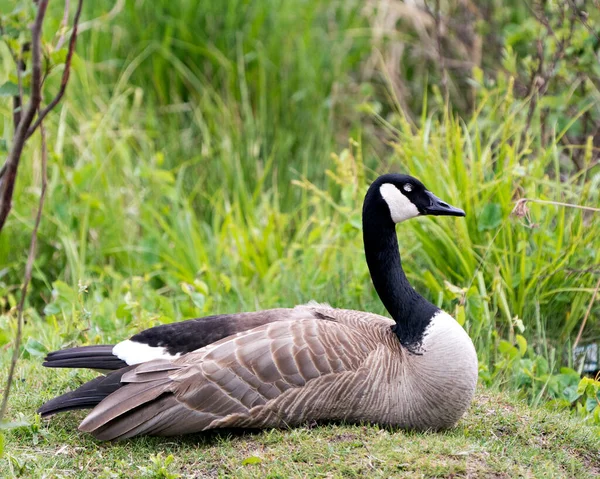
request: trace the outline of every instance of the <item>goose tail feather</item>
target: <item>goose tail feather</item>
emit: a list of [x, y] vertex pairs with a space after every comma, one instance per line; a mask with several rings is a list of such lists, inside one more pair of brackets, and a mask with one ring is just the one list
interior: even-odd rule
[[119, 389], [122, 385], [121, 380], [123, 375], [133, 367], [130, 366], [111, 373], [106, 376], [100, 376], [84, 384], [77, 389], [59, 396], [48, 401], [41, 406], [37, 411], [44, 417], [48, 417], [63, 412], [80, 409], [92, 409], [108, 396]]
[[85, 368], [109, 371], [117, 370], [126, 367], [127, 363], [113, 354], [114, 345], [93, 345], [91, 346], [76, 347], [52, 352], [46, 356], [43, 366], [53, 368]]

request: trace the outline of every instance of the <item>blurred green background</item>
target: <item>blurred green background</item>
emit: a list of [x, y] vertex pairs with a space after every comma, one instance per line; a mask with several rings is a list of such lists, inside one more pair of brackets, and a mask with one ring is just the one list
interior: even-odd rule
[[[589, 306], [600, 275], [600, 223], [597, 213], [561, 206], [529, 203], [526, 216], [510, 215], [518, 198], [528, 198], [600, 207], [600, 11], [593, 2], [542, 2], [454, 0], [421, 2], [345, 0], [86, 1], [68, 95], [46, 122], [49, 140], [49, 187], [27, 308], [23, 358], [38, 362], [45, 352], [68, 346], [118, 341], [145, 327], [202, 315], [293, 305], [311, 300], [386, 314], [370, 283], [362, 249], [360, 210], [368, 182], [387, 171], [411, 173], [444, 199], [467, 210], [466, 219], [424, 218], [399, 226], [400, 247], [408, 277], [421, 293], [456, 316], [476, 343], [483, 383], [516, 389], [532, 403], [547, 402], [574, 410], [583, 420], [600, 423], [599, 392], [576, 390], [585, 361], [574, 360], [571, 349], [587, 312], [580, 345], [600, 341], [600, 301]], [[29, 143], [20, 168], [13, 210], [0, 239], [0, 345], [4, 363], [14, 336], [16, 308], [40, 187], [40, 151], [38, 135]], [[8, 1], [0, 9], [5, 32], [0, 47], [0, 84], [17, 81], [8, 48], [24, 40], [7, 27], [27, 24], [33, 12], [28, 2]], [[63, 4], [52, 2], [45, 26], [47, 66], [46, 101], [58, 90], [65, 50], [56, 48]], [[12, 97], [0, 96], [0, 161], [5, 157], [12, 137]]]

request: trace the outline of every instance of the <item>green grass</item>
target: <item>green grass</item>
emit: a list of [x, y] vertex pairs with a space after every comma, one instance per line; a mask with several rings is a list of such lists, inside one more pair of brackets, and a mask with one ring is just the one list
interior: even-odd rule
[[[6, 433], [6, 454], [0, 461], [0, 476], [36, 478], [87, 477], [107, 478], [120, 477], [170, 477], [159, 473], [162, 467], [175, 477], [322, 477], [491, 477], [496, 478], [547, 477], [592, 478], [600, 473], [600, 436], [595, 429], [581, 424], [563, 413], [541, 408], [532, 408], [511, 396], [480, 388], [470, 409], [455, 429], [440, 433], [416, 433], [365, 425], [311, 425], [288, 430], [267, 430], [253, 433], [232, 431], [214, 432], [181, 438], [141, 438], [115, 443], [101, 443], [75, 429], [84, 413], [69, 413], [41, 422], [32, 413], [43, 401], [90, 378], [93, 374], [68, 371], [43, 370], [39, 361], [23, 361], [20, 366], [9, 410], [9, 419], [30, 423]], [[173, 455], [172, 464], [166, 459]]]
[[[587, 101], [556, 119], [538, 104], [526, 135], [528, 101], [514, 96], [511, 79], [476, 76], [469, 88], [474, 111], [457, 116], [436, 94], [434, 65], [407, 54], [400, 59], [404, 84], [413, 93], [408, 104], [423, 103], [422, 112], [403, 112], [393, 94], [387, 72], [375, 61], [399, 46], [397, 37], [376, 38], [360, 1], [324, 0], [238, 0], [229, 2], [155, 1], [125, 2], [122, 12], [110, 19], [100, 17], [115, 5], [109, 0], [85, 3], [85, 21], [96, 18], [81, 35], [68, 95], [47, 121], [50, 160], [48, 194], [27, 307], [19, 376], [10, 404], [11, 420], [21, 412], [30, 426], [5, 432], [7, 454], [29, 470], [22, 477], [49, 471], [73, 476], [90, 461], [90, 474], [101, 476], [105, 467], [131, 477], [156, 468], [149, 457], [161, 451], [176, 458], [169, 468], [182, 474], [301, 475], [310, 470], [319, 475], [401, 475], [494, 477], [542, 474], [584, 477], [598, 472], [597, 433], [587, 425], [600, 422], [599, 392], [577, 393], [579, 375], [568, 351], [589, 305], [600, 264], [598, 215], [564, 207], [530, 205], [530, 219], [510, 216], [516, 198], [525, 197], [596, 206], [600, 203], [600, 173], [594, 144], [564, 146], [565, 131], [587, 109], [596, 116], [600, 103], [599, 95], [584, 95]], [[360, 207], [368, 182], [387, 170], [415, 174], [440, 197], [467, 210], [467, 218], [421, 218], [398, 227], [405, 270], [417, 290], [458, 318], [476, 343], [482, 383], [515, 393], [535, 408], [482, 389], [471, 412], [456, 430], [440, 435], [421, 435], [341, 426], [174, 440], [141, 439], [118, 445], [101, 445], [75, 432], [77, 414], [63, 417], [39, 427], [32, 413], [41, 402], [88, 377], [75, 372], [42, 372], [39, 363], [46, 352], [74, 345], [116, 342], [153, 325], [205, 315], [294, 305], [314, 299], [337, 306], [386, 314], [371, 285], [362, 249]], [[16, 306], [39, 192], [39, 138], [33, 137], [23, 157], [12, 213], [0, 238], [0, 361], [7, 365], [15, 332]], [[11, 99], [0, 97], [0, 139], [11, 141]], [[596, 341], [600, 336], [600, 302], [595, 302], [582, 341]], [[0, 43], [0, 84], [9, 79], [12, 63], [4, 43]], [[45, 37], [49, 42], [62, 14], [59, 2], [53, 2]], [[47, 79], [47, 96], [56, 90], [62, 69], [58, 66]], [[254, 454], [262, 459], [259, 464], [241, 464]], [[578, 150], [581, 170], [574, 169], [572, 158]], [[563, 412], [536, 408], [549, 402]], [[576, 411], [578, 427], [567, 411]]]
[[585, 270], [600, 265], [597, 249], [597, 222], [588, 220], [590, 214], [563, 206], [529, 204], [529, 215], [523, 218], [510, 215], [518, 198], [528, 198], [591, 206], [600, 204], [598, 168], [591, 162], [593, 146], [588, 145], [586, 169], [570, 177], [564, 178], [564, 161], [569, 153], [559, 146], [559, 131], [553, 145], [545, 150], [535, 146], [535, 137], [518, 138], [525, 121], [526, 111], [523, 104], [496, 90], [482, 100], [479, 109], [471, 118], [461, 119], [435, 114], [425, 117], [423, 126], [416, 129], [401, 121], [393, 130], [398, 137], [391, 161], [419, 178], [434, 191], [463, 207], [468, 215], [464, 222], [422, 222], [413, 224], [424, 259], [425, 274], [415, 273], [412, 280], [424, 284], [433, 298], [443, 295], [446, 300], [456, 297], [462, 287], [468, 321], [467, 328], [474, 339], [482, 341], [480, 349], [490, 344], [493, 330], [513, 342], [516, 333], [527, 331], [527, 336], [540, 348], [548, 336], [565, 342], [576, 331], [587, 309], [596, 277]]
[[[388, 97], [382, 115], [377, 79], [363, 75], [362, 67], [372, 59], [372, 31], [358, 1], [232, 1], [200, 7], [192, 2], [130, 2], [110, 21], [97, 20], [80, 38], [78, 58], [67, 98], [48, 120], [50, 158], [48, 194], [29, 303], [34, 328], [47, 331], [44, 347], [61, 346], [84, 322], [91, 334], [80, 338], [95, 341], [127, 325], [140, 328], [153, 321], [179, 320], [199, 314], [294, 304], [312, 299], [326, 300], [335, 305], [384, 311], [370, 288], [361, 250], [359, 212], [367, 181], [388, 170], [413, 173], [439, 195], [467, 209], [466, 220], [417, 221], [402, 226], [401, 244], [407, 271], [416, 288], [441, 306], [462, 316], [486, 366], [494, 368], [499, 340], [513, 342], [522, 333], [536, 353], [572, 367], [567, 350], [587, 310], [600, 261], [594, 239], [600, 234], [600, 223], [581, 210], [531, 205], [533, 226], [510, 215], [515, 199], [522, 196], [591, 205], [599, 204], [600, 178], [592, 144], [588, 144], [582, 170], [574, 174], [568, 165], [574, 150], [559, 143], [565, 131], [555, 130], [553, 143], [543, 148], [538, 140], [540, 109], [527, 136], [522, 137], [529, 103], [514, 98], [510, 81], [475, 89], [476, 102], [473, 114], [459, 119], [429, 98], [418, 124], [411, 124]], [[18, 199], [0, 240], [0, 302], [3, 312], [0, 323], [7, 339], [25, 260], [21, 247], [27, 244], [39, 189], [39, 152], [34, 139], [25, 154], [15, 195]], [[594, 306], [583, 338], [592, 340], [600, 335], [599, 306]], [[110, 9], [110, 2], [85, 3], [88, 20]], [[48, 39], [62, 13], [56, 5], [47, 28]], [[61, 68], [55, 68], [48, 81], [50, 93], [56, 86]], [[0, 101], [0, 114], [10, 118], [10, 99]], [[346, 147], [350, 135], [359, 141], [335, 159], [330, 156]], [[2, 43], [0, 57], [9, 73], [10, 57]], [[8, 140], [11, 123], [4, 122], [0, 130]], [[79, 286], [87, 284], [90, 294], [78, 295]], [[140, 27], [153, 21], [154, 30]]]

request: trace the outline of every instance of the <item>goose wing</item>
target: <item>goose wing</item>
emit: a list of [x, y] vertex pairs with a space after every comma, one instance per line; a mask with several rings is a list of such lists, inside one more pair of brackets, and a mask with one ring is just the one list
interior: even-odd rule
[[156, 360], [137, 366], [122, 376], [122, 387], [102, 401], [82, 422], [80, 430], [90, 432], [100, 439], [110, 440], [130, 437], [141, 434], [174, 435], [196, 432], [217, 427], [257, 427], [282, 426], [300, 423], [309, 419], [342, 419], [345, 410], [339, 398], [362, 393], [357, 381], [364, 381], [365, 372], [360, 369], [371, 353], [382, 348], [375, 335], [365, 335], [364, 330], [334, 321], [308, 320], [274, 322], [220, 341], [175, 360]]
[[176, 359], [182, 355], [202, 348], [224, 338], [273, 322], [316, 318], [313, 310], [309, 307], [300, 306], [295, 308], [282, 308], [251, 312], [216, 315], [156, 326], [145, 330], [116, 345], [98, 345], [75, 347], [52, 352], [46, 356], [43, 366], [54, 368], [87, 368], [105, 371], [117, 370], [124, 367], [157, 359]]

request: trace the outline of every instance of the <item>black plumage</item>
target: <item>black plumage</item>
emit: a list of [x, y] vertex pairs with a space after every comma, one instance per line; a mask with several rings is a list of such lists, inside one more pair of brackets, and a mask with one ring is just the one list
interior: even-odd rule
[[[165, 352], [174, 357], [194, 351], [227, 337], [271, 322], [290, 319], [293, 309], [282, 309], [264, 311], [217, 315], [193, 319], [181, 322], [156, 326], [143, 331], [131, 337], [130, 341], [156, 348], [164, 348]], [[86, 368], [104, 371], [112, 371], [125, 367], [129, 364], [112, 353], [115, 345], [95, 345], [71, 348], [52, 352], [47, 355], [43, 364], [45, 367], [60, 368]]]
[[470, 404], [477, 382], [477, 356], [470, 338], [460, 325], [412, 289], [402, 269], [395, 228], [396, 224], [419, 215], [465, 216], [465, 212], [440, 200], [415, 179], [405, 175], [384, 175], [372, 184], [366, 196], [363, 211], [363, 236], [367, 263], [375, 288], [392, 319], [360, 311], [343, 310], [313, 303], [293, 308], [213, 316], [152, 328], [114, 346], [95, 346], [50, 353], [45, 365], [57, 367], [88, 367], [100, 369], [130, 365], [92, 381], [43, 405], [38, 411], [44, 416], [74, 409], [93, 408], [79, 428], [103, 440], [122, 439], [141, 434], [171, 435], [192, 433], [220, 427], [280, 427], [300, 424], [308, 420], [343, 420], [353, 422], [372, 422], [414, 429], [443, 429], [455, 424]]
[[93, 345], [66, 349], [52, 352], [46, 356], [43, 366], [53, 368], [87, 368], [107, 371], [120, 369], [127, 366], [126, 362], [113, 355], [112, 352], [114, 345]]
[[127, 366], [111, 373], [106, 376], [100, 376], [84, 384], [77, 389], [52, 399], [42, 405], [38, 410], [42, 417], [48, 417], [61, 412], [80, 409], [90, 409], [94, 407], [98, 404], [105, 398], [122, 386], [121, 380], [123, 375], [136, 366]]

